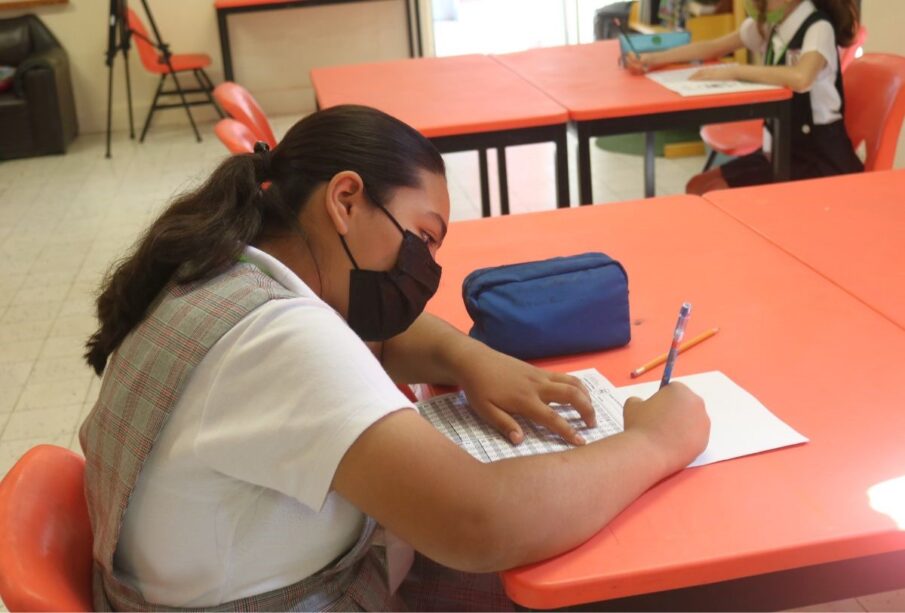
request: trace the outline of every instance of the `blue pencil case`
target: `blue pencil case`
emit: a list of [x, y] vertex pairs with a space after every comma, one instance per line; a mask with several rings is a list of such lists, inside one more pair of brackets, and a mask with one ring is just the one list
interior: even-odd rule
[[474, 323], [469, 335], [497, 350], [521, 359], [529, 359], [602, 350], [626, 345], [631, 338], [627, 274], [619, 262], [602, 253], [591, 253], [475, 270], [463, 281], [463, 298], [467, 310]]
[[[620, 49], [623, 56], [627, 53], [632, 52], [633, 48], [638, 53], [646, 53], [665, 50], [671, 48], [687, 44], [691, 42], [691, 36], [689, 32], [685, 31], [677, 31], [655, 34], [619, 34]], [[630, 46], [626, 38], [631, 40]]]

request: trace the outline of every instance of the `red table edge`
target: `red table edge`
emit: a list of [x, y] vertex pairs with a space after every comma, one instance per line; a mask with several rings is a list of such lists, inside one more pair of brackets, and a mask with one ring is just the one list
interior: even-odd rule
[[215, 0], [214, 5], [216, 9], [246, 8], [246, 7], [274, 5], [287, 4], [301, 1], [299, 0]]
[[[683, 100], [696, 101], [682, 108], [653, 110], [649, 112], [638, 112], [631, 107], [620, 108], [605, 116], [601, 116], [591, 111], [569, 111], [571, 120], [579, 122], [614, 119], [629, 117], [643, 117], [647, 115], [653, 115], [677, 113], [688, 111], [715, 109], [734, 106], [751, 105], [787, 101], [791, 100], [793, 94], [791, 90], [783, 89], [759, 90], [755, 92], [720, 94], [708, 96], [694, 96], [682, 97]], [[770, 94], [753, 101], [746, 99], [752, 93], [763, 94]], [[718, 100], [720, 104], [712, 104], [703, 102]], [[740, 119], [736, 121], [744, 121]]]
[[[896, 320], [868, 302], [853, 290], [849, 289], [796, 254], [776, 240], [723, 207], [717, 202], [709, 198], [709, 194], [730, 193], [732, 188], [707, 192], [702, 197], [708, 204], [754, 233], [833, 285], [875, 313], [905, 332], [905, 325]], [[811, 179], [810, 181], [820, 182], [825, 179]], [[786, 183], [768, 185], [780, 187]], [[747, 189], [757, 189], [757, 185]]]
[[[507, 596], [521, 606], [540, 609], [552, 609], [685, 588], [692, 588], [704, 585], [828, 563], [857, 560], [859, 558], [905, 550], [905, 531], [897, 528], [869, 535], [866, 539], [830, 540], [814, 544], [787, 554], [781, 567], [774, 563], [779, 552], [767, 551], [736, 559], [730, 568], [720, 568], [721, 559], [680, 568], [666, 567], [648, 575], [644, 583], [644, 592], [619, 586], [621, 579], [630, 579], [629, 585], [637, 586], [638, 582], [632, 579], [638, 575], [629, 572], [611, 577], [609, 584], [602, 585], [593, 581], [564, 582], [551, 587], [545, 586], [549, 593], [538, 593], [539, 589], [519, 577], [519, 569], [500, 572]], [[542, 562], [522, 568], [522, 570], [546, 563]]]

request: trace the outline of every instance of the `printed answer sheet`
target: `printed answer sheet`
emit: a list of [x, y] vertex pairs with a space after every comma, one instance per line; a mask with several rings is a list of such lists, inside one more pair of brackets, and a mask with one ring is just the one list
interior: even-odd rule
[[[778, 418], [753, 396], [718, 370], [676, 378], [703, 398], [711, 421], [711, 436], [707, 449], [688, 466], [698, 466], [773, 449], [808, 442], [806, 438]], [[521, 445], [514, 445], [472, 412], [463, 392], [435, 396], [417, 404], [421, 414], [444, 435], [481, 462], [490, 462], [507, 458], [568, 450], [573, 447], [558, 436], [542, 427], [515, 416], [526, 435]], [[582, 435], [589, 443], [623, 431], [622, 406], [626, 398], [633, 396], [646, 398], [655, 393], [659, 385], [658, 380], [616, 389], [599, 371], [589, 369], [570, 373], [581, 379], [590, 393], [598, 424], [595, 428], [586, 428], [575, 410], [568, 405], [554, 406]]]
[[[558, 435], [519, 416], [513, 416], [525, 433], [524, 441], [519, 445], [513, 445], [497, 431], [487, 424], [471, 410], [463, 392], [437, 396], [417, 404], [422, 415], [444, 435], [481, 462], [491, 462], [506, 458], [567, 450], [573, 447]], [[582, 379], [590, 394], [597, 417], [597, 428], [586, 428], [577, 411], [567, 405], [553, 407], [580, 432], [587, 442], [596, 441], [623, 430], [622, 403], [615, 395], [613, 385], [595, 369], [570, 373]]]

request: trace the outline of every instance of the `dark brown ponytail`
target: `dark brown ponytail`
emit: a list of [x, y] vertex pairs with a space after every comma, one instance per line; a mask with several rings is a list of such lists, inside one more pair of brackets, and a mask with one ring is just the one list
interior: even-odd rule
[[[368, 196], [376, 204], [383, 204], [397, 187], [418, 187], [420, 170], [444, 174], [444, 162], [434, 146], [416, 130], [385, 113], [366, 107], [348, 105], [317, 112], [297, 122], [273, 151], [234, 155], [224, 161], [200, 187], [177, 198], [146, 231], [131, 253], [116, 265], [105, 281], [96, 305], [100, 328], [88, 339], [85, 358], [96, 373], [102, 374], [110, 355], [145, 317], [168, 282], [186, 283], [217, 275], [235, 263], [245, 245], [254, 243], [262, 233], [279, 235], [299, 231], [296, 218], [316, 187], [344, 170], [353, 170], [362, 177]], [[260, 189], [263, 181], [272, 182], [267, 190]]]
[[855, 40], [860, 21], [858, 4], [857, 0], [813, 0], [816, 7], [829, 15], [834, 27], [836, 44], [841, 47], [848, 47]]

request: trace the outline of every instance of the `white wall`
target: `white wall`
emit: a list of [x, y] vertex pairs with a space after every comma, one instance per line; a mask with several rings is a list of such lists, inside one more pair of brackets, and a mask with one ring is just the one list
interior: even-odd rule
[[[862, 20], [868, 31], [868, 39], [864, 50], [869, 53], [890, 53], [905, 56], [905, 36], [903, 36], [903, 26], [905, 26], [905, 0], [862, 0]], [[896, 160], [896, 168], [905, 168], [905, 128], [899, 138]]]
[[[250, 89], [268, 114], [303, 114], [314, 109], [314, 100], [308, 76], [311, 67], [408, 57], [404, 0], [384, 0], [234, 15], [229, 17], [235, 79]], [[66, 48], [70, 59], [80, 126], [83, 133], [104, 131], [106, 119], [107, 70], [104, 60], [106, 47], [109, 0], [72, 0], [66, 5], [42, 7], [32, 11], [39, 15]], [[223, 80], [215, 11], [212, 0], [148, 0], [164, 41], [169, 43], [174, 53], [208, 53], [213, 61], [208, 73], [215, 84]], [[159, 77], [143, 71], [134, 48], [129, 56], [137, 132], [141, 127]], [[124, 70], [121, 54], [114, 65], [114, 129], [126, 130], [127, 123]], [[174, 109], [155, 114], [154, 123], [186, 123], [185, 111]], [[208, 107], [193, 107], [193, 113], [201, 120], [212, 120], [216, 114]], [[130, 4], [144, 17], [139, 0], [131, 0]], [[14, 16], [17, 11], [2, 11], [0, 18]]]

